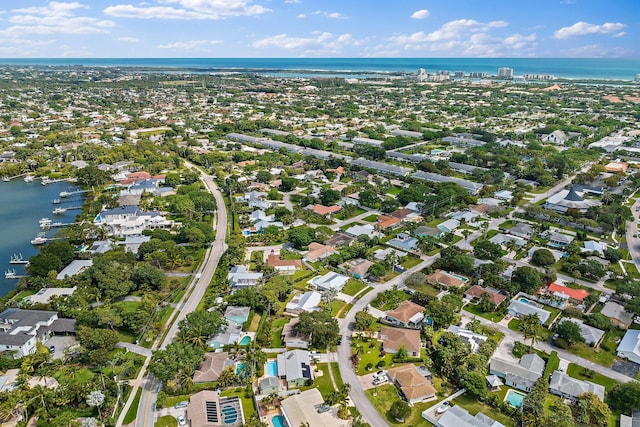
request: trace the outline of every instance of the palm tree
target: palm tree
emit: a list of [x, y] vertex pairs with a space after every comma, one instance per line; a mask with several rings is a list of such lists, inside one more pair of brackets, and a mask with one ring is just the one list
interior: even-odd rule
[[104, 403], [105, 397], [104, 393], [98, 390], [93, 390], [88, 396], [86, 400], [87, 405], [96, 407], [98, 411], [100, 420], [102, 420], [101, 409], [100, 411], [100, 406]]
[[537, 336], [538, 328], [540, 324], [540, 319], [537, 313], [529, 314], [520, 317], [519, 331], [523, 334], [525, 341], [530, 338], [531, 342], [530, 347], [530, 351], [532, 350], [535, 340], [536, 342]]

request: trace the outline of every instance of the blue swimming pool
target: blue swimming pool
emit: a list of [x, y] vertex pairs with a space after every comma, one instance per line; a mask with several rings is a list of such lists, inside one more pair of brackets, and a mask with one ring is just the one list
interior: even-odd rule
[[238, 419], [238, 412], [235, 407], [228, 405], [226, 406], [222, 406], [221, 410], [224, 424], [235, 424]]
[[243, 337], [239, 343], [240, 345], [245, 346], [249, 344], [251, 340], [251, 337], [247, 335], [248, 336]]
[[285, 421], [284, 416], [280, 415], [279, 415], [272, 417], [272, 423], [274, 427], [287, 427]]
[[510, 389], [507, 392], [504, 400], [512, 406], [516, 408], [518, 408], [523, 405], [522, 404], [524, 398], [527, 395], [521, 392]]
[[271, 360], [266, 362], [265, 371], [266, 376], [271, 377], [277, 377], [278, 375], [277, 362], [276, 360]]
[[243, 375], [246, 373], [245, 370], [246, 368], [245, 363], [244, 363], [241, 362], [236, 364], [236, 368], [235, 371], [236, 375]]
[[523, 297], [522, 297], [518, 300], [521, 302], [525, 304], [530, 304], [530, 301], [527, 299]]

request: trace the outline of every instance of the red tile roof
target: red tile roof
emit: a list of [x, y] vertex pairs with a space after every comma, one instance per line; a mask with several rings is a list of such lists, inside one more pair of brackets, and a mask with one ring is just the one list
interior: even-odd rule
[[556, 292], [564, 294], [571, 298], [575, 300], [580, 301], [584, 300], [589, 294], [587, 291], [580, 289], [575, 289], [569, 288], [555, 283], [551, 283], [548, 288], [548, 292], [552, 293]]

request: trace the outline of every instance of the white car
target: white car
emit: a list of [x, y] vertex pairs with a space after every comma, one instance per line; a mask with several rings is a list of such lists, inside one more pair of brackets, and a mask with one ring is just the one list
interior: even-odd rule
[[375, 379], [380, 378], [386, 378], [387, 372], [383, 370], [380, 370], [373, 374], [373, 378]]
[[388, 380], [387, 376], [385, 375], [386, 376], [381, 376], [374, 379], [373, 379], [372, 383], [375, 387], [375, 385], [379, 385], [387, 382]]
[[179, 415], [177, 418], [178, 423], [181, 427], [182, 426], [186, 425], [186, 421], [184, 416], [183, 415]]

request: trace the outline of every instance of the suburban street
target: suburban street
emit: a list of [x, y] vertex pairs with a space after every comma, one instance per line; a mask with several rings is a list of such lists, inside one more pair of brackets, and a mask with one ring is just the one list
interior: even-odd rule
[[[173, 316], [167, 321], [173, 323], [160, 343], [159, 339], [153, 344], [152, 349], [163, 349], [172, 342], [178, 330], [179, 322], [196, 309], [205, 293], [208, 286], [212, 279], [222, 255], [226, 249], [227, 217], [226, 207], [222, 196], [212, 176], [204, 174], [201, 170], [201, 178], [207, 189], [215, 198], [217, 207], [215, 219], [216, 238], [207, 251], [202, 265], [196, 273], [183, 298], [177, 305]], [[157, 394], [161, 387], [159, 382], [149, 373], [144, 380], [135, 425], [139, 427], [153, 427], [155, 420], [155, 411]], [[118, 420], [117, 425], [123, 425], [124, 418], [137, 392], [140, 382], [135, 381], [130, 396]], [[138, 378], [142, 379], [150, 360], [148, 356]], [[191, 163], [185, 161], [186, 167], [195, 168]]]
[[629, 252], [636, 267], [640, 267], [640, 241], [637, 236], [638, 230], [638, 226], [639, 216], [638, 209], [640, 209], [640, 201], [637, 200], [631, 208], [634, 219], [635, 220], [627, 222], [626, 230], [626, 234], [627, 248]]

